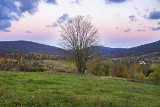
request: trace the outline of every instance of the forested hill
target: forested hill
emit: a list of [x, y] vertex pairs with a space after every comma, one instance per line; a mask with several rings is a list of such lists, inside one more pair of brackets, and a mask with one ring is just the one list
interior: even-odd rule
[[160, 56], [160, 40], [152, 43], [151, 43], [135, 47], [127, 49], [124, 49], [112, 51], [108, 53], [107, 57], [112, 58], [110, 57], [114, 58], [118, 58], [122, 57], [120, 58], [127, 57], [133, 57], [131, 56], [136, 57], [142, 55], [149, 55], [157, 53], [158, 56]]
[[46, 45], [33, 42], [27, 41], [1, 41], [0, 44], [0, 51], [4, 51], [15, 52], [24, 52], [22, 53], [30, 52], [41, 53], [50, 54], [59, 55], [63, 55], [64, 52], [63, 49], [57, 47]]
[[[155, 52], [160, 58], [160, 41], [156, 41], [158, 42], [155, 42], [143, 45], [136, 47], [126, 49], [124, 48], [112, 48], [100, 46], [96, 47], [96, 48], [99, 52], [100, 55], [104, 57], [102, 58], [115, 58], [132, 57], [136, 57], [142, 55], [155, 55]], [[60, 55], [64, 55], [64, 50], [60, 48], [53, 46], [46, 45], [33, 42], [27, 41], [2, 41], [4, 42], [0, 42], [0, 51], [17, 52], [22, 52], [24, 53], [29, 52], [42, 53], [47, 54]]]

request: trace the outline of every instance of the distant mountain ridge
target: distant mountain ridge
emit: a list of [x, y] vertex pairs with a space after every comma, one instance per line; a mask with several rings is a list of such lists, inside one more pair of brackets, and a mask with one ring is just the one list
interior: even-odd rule
[[49, 54], [62, 55], [63, 53], [63, 49], [53, 46], [46, 45], [42, 44], [29, 41], [1, 41], [0, 44], [0, 51], [4, 51], [17, 52], [25, 52], [23, 53], [29, 52], [42, 53]]
[[113, 48], [101, 46], [97, 46], [97, 49], [101, 52], [110, 52], [122, 50], [126, 50], [128, 48]]
[[[150, 43], [139, 46], [127, 49], [116, 50], [108, 53], [107, 57], [112, 58], [117, 58], [132, 57], [136, 57], [142, 55], [150, 54], [157, 53], [157, 52], [160, 53], [160, 40], [152, 43]], [[101, 54], [103, 54], [102, 52]]]
[[[131, 48], [113, 48], [101, 46], [97, 46], [96, 48], [101, 56], [107, 58], [118, 58], [131, 57], [135, 57], [137, 56], [149, 54], [156, 53], [156, 52], [160, 53], [160, 40], [155, 42], [143, 45]], [[64, 50], [61, 48], [60, 48], [53, 46], [46, 45], [29, 41], [1, 41], [0, 44], [0, 51], [18, 52], [25, 52], [23, 53], [29, 52], [42, 53], [49, 54], [60, 55], [64, 55]]]

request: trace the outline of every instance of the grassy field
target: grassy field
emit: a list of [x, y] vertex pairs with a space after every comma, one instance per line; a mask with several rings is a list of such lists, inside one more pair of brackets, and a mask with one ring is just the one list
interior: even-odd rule
[[56, 60], [42, 60], [47, 64], [45, 65], [50, 65], [55, 66], [53, 68], [48, 71], [54, 72], [56, 71], [59, 72], [75, 72], [76, 70], [75, 64], [72, 62], [65, 61], [63, 60], [60, 61]]
[[70, 62], [61, 60], [42, 60], [47, 64], [52, 64], [56, 66], [65, 67], [75, 67], [73, 63], [74, 62]]
[[50, 107], [57, 106], [79, 106], [83, 107], [88, 106], [96, 107], [117, 106], [131, 106], [129, 107], [142, 106], [147, 107], [160, 106], [160, 85], [144, 84], [137, 83], [125, 81], [120, 79], [106, 78], [90, 76], [80, 76], [71, 74], [63, 73], [48, 73], [38, 72], [34, 73], [18, 72], [4, 72], [0, 71], [0, 107], [11, 106], [26, 106], [41, 107], [52, 106]]

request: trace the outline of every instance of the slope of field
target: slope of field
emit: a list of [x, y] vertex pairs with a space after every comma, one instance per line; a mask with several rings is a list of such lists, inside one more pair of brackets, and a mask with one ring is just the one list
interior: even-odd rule
[[9, 106], [35, 106], [39, 107], [44, 106], [83, 106], [81, 107], [90, 106], [96, 106], [98, 107], [103, 106], [107, 107], [108, 106], [142, 106], [146, 107], [153, 106], [160, 106], [160, 86], [156, 85], [142, 84], [125, 81], [126, 80], [107, 79], [91, 76], [80, 76], [71, 74], [63, 73], [39, 73], [11, 72], [2, 72], [1, 70], [0, 75], [0, 107]]

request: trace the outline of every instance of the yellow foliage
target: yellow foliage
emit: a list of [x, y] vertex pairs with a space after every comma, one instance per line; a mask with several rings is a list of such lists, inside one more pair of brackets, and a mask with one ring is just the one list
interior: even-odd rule
[[138, 73], [139, 72], [135, 73], [135, 78], [138, 80], [146, 80], [146, 77], [145, 76], [142, 72]]

